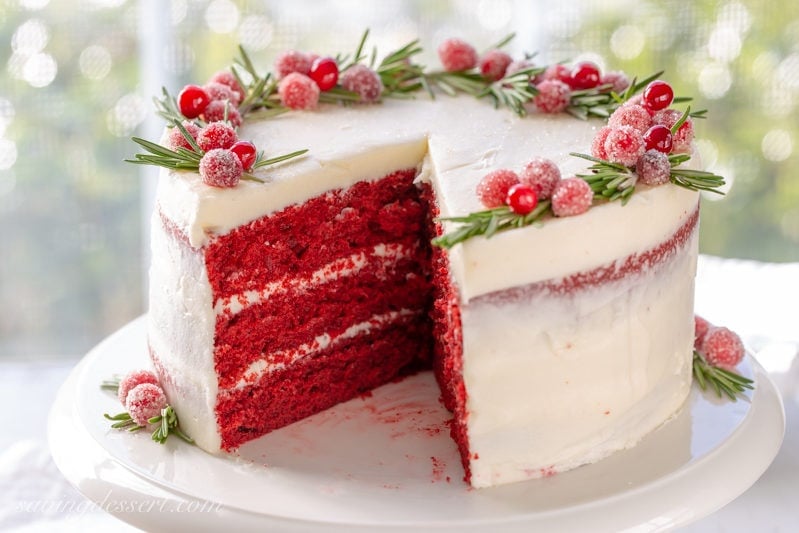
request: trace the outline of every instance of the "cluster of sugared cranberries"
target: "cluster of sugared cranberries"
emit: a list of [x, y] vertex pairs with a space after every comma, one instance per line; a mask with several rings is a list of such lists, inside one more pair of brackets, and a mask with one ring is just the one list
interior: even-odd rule
[[697, 315], [695, 319], [695, 336], [694, 347], [704, 358], [711, 365], [725, 369], [731, 370], [741, 362], [745, 354], [745, 348], [740, 338], [737, 334], [725, 327], [715, 326]]
[[330, 57], [321, 57], [315, 54], [292, 50], [279, 54], [274, 63], [274, 72], [279, 81], [278, 92], [282, 104], [286, 107], [296, 110], [310, 110], [317, 107], [321, 92], [328, 91], [334, 88], [339, 81], [339, 68], [336, 60]]
[[206, 122], [220, 121], [226, 119], [235, 126], [239, 126], [241, 122], [241, 117], [238, 110], [238, 105], [244, 100], [245, 92], [240, 83], [232, 73], [227, 71], [221, 71], [214, 74], [204, 86], [200, 86], [192, 84], [185, 86], [178, 95], [177, 100], [178, 109], [184, 117], [191, 119], [200, 118]]
[[537, 93], [533, 100], [533, 104], [537, 110], [546, 113], [557, 113], [566, 109], [571, 101], [572, 91], [595, 89], [605, 92], [610, 90], [621, 94], [629, 85], [629, 80], [624, 73], [616, 71], [603, 74], [598, 66], [592, 62], [585, 61], [576, 64], [571, 68], [562, 64], [557, 64], [549, 66], [540, 77], [533, 81]]
[[[225, 122], [212, 122], [201, 128], [192, 122], [186, 121], [183, 124], [185, 130], [193, 139], [202, 152], [202, 157], [199, 163], [199, 173], [204, 183], [210, 186], [219, 187], [235, 187], [239, 182], [244, 172], [251, 170], [257, 158], [257, 150], [251, 142], [239, 140], [236, 130], [233, 126]], [[194, 149], [178, 127], [173, 127], [167, 135], [167, 143], [172, 150], [183, 148], [194, 151]]]
[[137, 425], [145, 427], [149, 424], [149, 419], [159, 416], [161, 412], [167, 405], [167, 400], [156, 375], [149, 371], [140, 370], [131, 372], [121, 380], [118, 389], [118, 398], [132, 419]]
[[357, 64], [350, 67], [341, 73], [340, 80], [341, 86], [347, 90], [356, 93], [359, 97], [361, 103], [373, 103], [378, 101], [382, 94], [384, 87], [381, 79], [375, 71], [364, 65]]
[[615, 110], [608, 120], [608, 125], [600, 129], [592, 143], [591, 152], [594, 157], [630, 167], [635, 167], [639, 182], [649, 185], [658, 185], [668, 182], [670, 178], [669, 154], [690, 152], [693, 139], [693, 125], [689, 116], [673, 135], [671, 129], [683, 115], [680, 111], [667, 107], [673, 102], [673, 89], [665, 82], [657, 79], [648, 85], [642, 95], [632, 98]]
[[478, 55], [474, 47], [462, 40], [455, 38], [450, 38], [442, 42], [439, 46], [437, 50], [439, 58], [444, 68], [448, 72], [454, 72], [468, 70], [477, 66], [478, 60]]
[[553, 212], [556, 216], [568, 216], [584, 213], [590, 206], [594, 195], [587, 182], [578, 178], [561, 179], [560, 170], [553, 161], [540, 157], [535, 157], [525, 164], [520, 173], [507, 169], [495, 170], [485, 175], [478, 184], [476, 190], [478, 198], [485, 207], [494, 208], [506, 205], [516, 214], [525, 215], [533, 211], [540, 200], [550, 199]]

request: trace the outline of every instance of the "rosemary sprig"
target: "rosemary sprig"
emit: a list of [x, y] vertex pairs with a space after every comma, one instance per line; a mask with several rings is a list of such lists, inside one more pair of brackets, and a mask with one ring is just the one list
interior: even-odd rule
[[[262, 75], [258, 72], [243, 46], [239, 46], [239, 56], [234, 60], [233, 73], [245, 91], [245, 96], [238, 109], [242, 117], [251, 112], [262, 108], [279, 110], [284, 113], [285, 109], [281, 106], [277, 95], [277, 81], [270, 72]], [[242, 69], [248, 76], [249, 80], [246, 84], [237, 69]]]
[[455, 230], [433, 239], [431, 244], [444, 248], [450, 248], [475, 236], [482, 235], [489, 239], [497, 233], [511, 229], [523, 227], [534, 223], [550, 212], [550, 202], [546, 200], [538, 203], [534, 210], [524, 216], [512, 212], [508, 206], [504, 206], [472, 213], [466, 216], [456, 217], [441, 217], [436, 220], [461, 223], [462, 225]]
[[565, 111], [577, 118], [586, 119], [593, 117], [608, 118], [616, 109], [646, 87], [649, 83], [662, 75], [664, 71], [659, 71], [640, 81], [634, 78], [626, 90], [621, 95], [613, 92], [610, 85], [603, 85], [590, 89], [572, 91], [569, 104]]
[[523, 116], [527, 113], [524, 104], [530, 101], [538, 92], [536, 88], [529, 82], [531, 78], [543, 72], [545, 69], [541, 67], [530, 67], [520, 70], [497, 81], [489, 85], [476, 95], [478, 98], [489, 97], [494, 101], [495, 107], [505, 106], [511, 109], [519, 116]]
[[711, 387], [720, 399], [724, 394], [733, 401], [737, 401], [737, 395], [754, 389], [754, 381], [729, 370], [714, 366], [707, 362], [704, 358], [698, 351], [694, 350], [693, 361], [693, 374], [700, 389], [704, 391]]

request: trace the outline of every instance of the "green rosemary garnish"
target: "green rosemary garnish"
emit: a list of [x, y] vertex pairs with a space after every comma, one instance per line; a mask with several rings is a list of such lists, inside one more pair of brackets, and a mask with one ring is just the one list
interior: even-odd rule
[[724, 394], [733, 401], [737, 401], [737, 395], [754, 389], [754, 381], [729, 370], [714, 366], [707, 362], [704, 358], [698, 351], [694, 350], [693, 361], [693, 374], [701, 390], [706, 391], [709, 385], [716, 393], [720, 399]]
[[436, 220], [461, 223], [462, 225], [452, 232], [433, 239], [432, 244], [444, 248], [451, 248], [457, 244], [479, 235], [489, 238], [499, 232], [530, 225], [539, 220], [550, 211], [550, 201], [540, 201], [533, 211], [525, 215], [520, 215], [513, 212], [508, 206], [504, 206], [472, 213], [466, 216], [456, 217], [441, 217]]
[[[135, 154], [134, 159], [124, 160], [129, 163], [153, 165], [179, 171], [198, 171], [200, 161], [204, 153], [191, 135], [181, 123], [175, 120], [171, 126], [178, 128], [188, 143], [192, 146], [193, 151], [182, 147], [175, 150], [170, 149], [153, 142], [137, 137], [131, 139], [141, 146], [147, 153], [141, 154]], [[302, 155], [308, 152], [307, 148], [275, 157], [265, 158], [263, 151], [259, 151], [252, 169], [256, 169], [276, 164]], [[253, 181], [263, 182], [264, 181], [250, 173], [244, 173], [241, 178]]]

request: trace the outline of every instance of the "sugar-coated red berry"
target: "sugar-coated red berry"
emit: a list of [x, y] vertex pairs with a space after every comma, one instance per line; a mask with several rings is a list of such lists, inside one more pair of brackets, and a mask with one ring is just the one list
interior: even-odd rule
[[238, 140], [236, 130], [231, 126], [224, 122], [211, 122], [201, 129], [197, 136], [196, 140], [199, 147], [205, 152], [215, 149], [225, 149], [229, 148]]
[[321, 91], [328, 91], [337, 85], [339, 74], [339, 68], [334, 58], [330, 57], [319, 57], [313, 62], [309, 72], [309, 76], [317, 85]]
[[587, 61], [579, 63], [573, 67], [570, 73], [571, 87], [576, 90], [580, 90], [589, 89], [597, 87], [600, 83], [601, 76], [599, 67], [592, 62]]
[[505, 205], [510, 188], [520, 182], [520, 178], [516, 172], [506, 169], [498, 169], [486, 174], [477, 185], [476, 192], [478, 198], [485, 207], [489, 208], [493, 208]]
[[639, 105], [633, 104], [625, 104], [616, 109], [611, 115], [608, 120], [608, 125], [612, 128], [617, 128], [621, 126], [631, 126], [643, 134], [649, 129], [652, 124], [652, 118], [648, 111]]
[[450, 38], [442, 42], [439, 46], [437, 50], [439, 58], [445, 70], [451, 72], [466, 70], [473, 68], [477, 65], [478, 57], [476, 50], [469, 44], [457, 38]]
[[276, 58], [274, 64], [274, 70], [277, 78], [281, 79], [292, 73], [298, 73], [306, 75], [310, 72], [311, 64], [310, 59], [306, 53], [294, 50], [288, 50], [279, 54]]
[[[184, 148], [188, 150], [194, 151], [194, 149], [178, 127], [171, 127], [167, 135], [167, 147], [173, 150], [177, 150], [179, 148]], [[200, 129], [194, 122], [188, 121], [183, 121], [182, 125], [187, 132], [195, 141]]]
[[120, 403], [125, 406], [128, 393], [135, 387], [144, 383], [159, 385], [159, 381], [157, 377], [153, 372], [146, 370], [139, 370], [128, 373], [120, 382], [117, 390]]
[[533, 211], [538, 203], [538, 197], [533, 187], [519, 183], [510, 188], [507, 195], [506, 202], [510, 209], [515, 213], [521, 215], [525, 215]]
[[207, 123], [216, 122], [228, 122], [234, 127], [239, 127], [243, 121], [237, 108], [232, 102], [225, 100], [214, 100], [207, 105], [201, 116]]
[[648, 150], [639, 158], [636, 164], [636, 171], [639, 181], [644, 184], [652, 186], [661, 185], [670, 182], [670, 177], [671, 167], [669, 162], [668, 155], [657, 150]]
[[360, 64], [356, 64], [344, 71], [339, 77], [342, 87], [347, 90], [358, 94], [362, 103], [373, 103], [379, 100], [383, 91], [383, 84], [377, 73], [365, 65]]
[[250, 170], [257, 158], [257, 150], [254, 144], [248, 141], [238, 141], [229, 148], [239, 159], [242, 165], [244, 171]]
[[612, 128], [605, 140], [604, 147], [608, 161], [621, 164], [627, 166], [635, 165], [639, 157], [644, 153], [645, 149], [642, 133], [630, 126], [621, 126], [617, 128]]
[[571, 82], [571, 69], [565, 65], [560, 64], [549, 65], [542, 75], [542, 80], [557, 80], [567, 84], [569, 87]]
[[561, 174], [557, 165], [551, 160], [541, 157], [535, 157], [525, 164], [519, 176], [521, 183], [529, 186], [534, 189], [539, 200], [544, 200], [550, 198], [556, 185], [561, 178]]
[[589, 184], [581, 178], [571, 177], [572, 178], [561, 179], [557, 184], [551, 198], [551, 207], [554, 214], [559, 217], [579, 215], [587, 211], [591, 206], [593, 199], [593, 192]]
[[226, 69], [215, 73], [209, 80], [209, 82], [213, 82], [220, 83], [229, 87], [238, 97], [238, 103], [241, 103], [244, 99], [246, 95], [245, 91], [234, 74]]
[[510, 55], [502, 50], [495, 49], [487, 52], [479, 59], [479, 69], [483, 76], [492, 81], [496, 81], [502, 78], [505, 74], [508, 67], [511, 63], [512, 59]]
[[[694, 130], [692, 118], [687, 117], [684, 123], [678, 128], [677, 132], [672, 134], [672, 153], [690, 153], [692, 150], [692, 144], [694, 137]], [[663, 125], [671, 130], [675, 124], [679, 121], [683, 113], [674, 109], [665, 109], [655, 114], [653, 118], [654, 123]]]
[[694, 345], [695, 349], [700, 349], [705, 336], [709, 330], [712, 326], [709, 321], [698, 315], [694, 315], [695, 332], [695, 336]]
[[600, 85], [610, 85], [609, 90], [621, 95], [629, 86], [630, 82], [628, 77], [623, 71], [608, 71], [601, 76]]
[[674, 95], [672, 87], [667, 83], [661, 80], [655, 80], [648, 84], [643, 93], [643, 105], [652, 111], [658, 111], [666, 108], [672, 103]]
[[239, 182], [244, 170], [241, 162], [238, 156], [228, 149], [223, 149], [219, 148], [208, 151], [202, 158], [199, 164], [199, 172], [205, 184], [213, 187], [226, 188], [235, 187]]
[[212, 101], [218, 100], [225, 101], [230, 101], [232, 105], [237, 106], [240, 102], [238, 94], [226, 85], [218, 82], [208, 82], [203, 87], [207, 94], [208, 94]]
[[178, 107], [182, 115], [189, 119], [198, 118], [212, 99], [203, 88], [196, 85], [186, 85], [180, 92], [177, 99]]
[[671, 130], [662, 124], [655, 124], [644, 133], [644, 139], [646, 150], [654, 149], [665, 154], [671, 153], [673, 144]]
[[134, 422], [140, 426], [147, 426], [149, 419], [160, 415], [162, 409], [166, 407], [167, 403], [166, 397], [162, 388], [158, 385], [150, 383], [142, 383], [131, 389], [127, 395], [125, 405], [128, 413]]
[[294, 72], [287, 75], [279, 82], [278, 91], [282, 104], [286, 107], [296, 110], [311, 110], [316, 108], [319, 102], [320, 90], [318, 85], [310, 78], [304, 74]]
[[591, 150], [591, 155], [599, 159], [607, 160], [607, 154], [604, 147], [608, 135], [612, 129], [608, 126], [603, 126], [597, 133], [592, 141]]
[[564, 82], [554, 79], [549, 79], [543, 81], [536, 86], [538, 92], [533, 99], [534, 106], [543, 113], [557, 113], [565, 110], [569, 104], [571, 91], [569, 86]]
[[712, 327], [705, 335], [701, 345], [700, 351], [707, 362], [714, 366], [730, 369], [738, 365], [745, 355], [745, 348], [739, 336], [735, 333], [725, 327]]

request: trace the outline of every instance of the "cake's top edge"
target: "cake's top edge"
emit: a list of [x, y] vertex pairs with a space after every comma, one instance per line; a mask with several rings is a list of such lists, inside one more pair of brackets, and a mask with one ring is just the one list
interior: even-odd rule
[[417, 39], [379, 59], [365, 54], [368, 30], [351, 53], [327, 57], [290, 50], [278, 55], [272, 72], [260, 72], [243, 49], [231, 70], [218, 72], [204, 86], [188, 85], [174, 98], [165, 89], [157, 108], [168, 124], [160, 145], [135, 138], [147, 153], [135, 155], [133, 162], [166, 166], [159, 188], [159, 204], [165, 215], [184, 231], [195, 248], [237, 226], [316, 195], [367, 179], [376, 179], [396, 169], [420, 165], [426, 154], [435, 171], [425, 173], [437, 190], [445, 232], [433, 243], [449, 249], [470, 239], [489, 240], [495, 233], [581, 214], [589, 208], [617, 201], [626, 205], [639, 185], [674, 184], [688, 189], [718, 191], [724, 178], [686, 166], [692, 151], [693, 119], [705, 113], [670, 107], [691, 100], [675, 97], [671, 86], [654, 75], [639, 81], [619, 72], [603, 72], [593, 63], [535, 65], [531, 56], [515, 59], [500, 49], [510, 37], [481, 56], [467, 42], [449, 38], [437, 49], [443, 68], [428, 69], [413, 62], [422, 47]]

